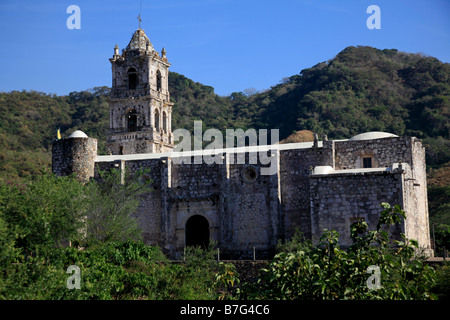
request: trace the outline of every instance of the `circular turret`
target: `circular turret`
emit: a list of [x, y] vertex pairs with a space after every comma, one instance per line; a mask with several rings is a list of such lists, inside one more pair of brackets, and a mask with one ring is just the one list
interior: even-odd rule
[[80, 181], [87, 181], [94, 176], [94, 167], [97, 154], [97, 139], [90, 138], [83, 132], [79, 130], [76, 130], [66, 138], [54, 141], [52, 147], [52, 171], [59, 176], [65, 176], [75, 174]]

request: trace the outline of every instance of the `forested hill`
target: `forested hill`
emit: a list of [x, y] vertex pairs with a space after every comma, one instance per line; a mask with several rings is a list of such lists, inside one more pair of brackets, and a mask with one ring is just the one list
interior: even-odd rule
[[[280, 129], [280, 139], [284, 139], [294, 132], [300, 130], [309, 130], [322, 134], [327, 134], [329, 138], [348, 138], [359, 133], [369, 131], [385, 131], [400, 135], [411, 135], [421, 138], [427, 146], [427, 160], [430, 168], [441, 168], [450, 162], [449, 118], [450, 66], [434, 58], [416, 54], [403, 53], [396, 50], [381, 50], [369, 47], [348, 47], [331, 60], [316, 65], [286, 79], [262, 93], [251, 89], [233, 93], [227, 97], [215, 95], [213, 87], [202, 85], [174, 72], [170, 72], [169, 81], [171, 99], [175, 104], [173, 114], [173, 128], [193, 129], [193, 120], [203, 120], [205, 129], [213, 127], [222, 130], [229, 128], [255, 128]], [[0, 180], [29, 175], [44, 167], [50, 167], [51, 142], [55, 138], [57, 128], [61, 128], [62, 135], [66, 136], [76, 129], [81, 129], [90, 136], [99, 139], [99, 149], [101, 153], [105, 151], [105, 138], [109, 120], [107, 97], [110, 88], [102, 87], [80, 92], [73, 92], [66, 96], [58, 96], [32, 91], [16, 91], [0, 94]]]
[[414, 54], [408, 54], [392, 50], [380, 50], [369, 47], [348, 47], [331, 60], [317, 65], [287, 79], [281, 84], [272, 88], [268, 92], [255, 96], [252, 100], [250, 111], [259, 110], [259, 121], [267, 125], [285, 127], [284, 134], [289, 134], [289, 130], [307, 129], [319, 133], [324, 133], [333, 138], [347, 138], [359, 133], [373, 130], [390, 132], [400, 135], [413, 135], [420, 138], [441, 136], [448, 139], [450, 126], [448, 120], [449, 113], [450, 77], [450, 65], [442, 63], [437, 59]]

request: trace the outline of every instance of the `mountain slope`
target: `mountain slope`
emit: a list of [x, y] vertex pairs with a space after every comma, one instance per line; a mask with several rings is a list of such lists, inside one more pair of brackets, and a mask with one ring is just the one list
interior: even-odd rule
[[359, 133], [373, 130], [390, 132], [400, 135], [413, 135], [421, 138], [441, 136], [448, 140], [450, 128], [449, 122], [450, 66], [434, 58], [399, 52], [395, 50], [381, 50], [369, 47], [348, 47], [331, 60], [302, 71], [299, 75], [293, 76], [283, 83], [273, 87], [267, 92], [254, 96], [249, 105], [261, 105], [266, 107], [257, 120], [266, 125], [276, 125], [286, 135], [295, 130], [310, 130], [320, 134], [326, 134], [331, 138], [347, 138]]

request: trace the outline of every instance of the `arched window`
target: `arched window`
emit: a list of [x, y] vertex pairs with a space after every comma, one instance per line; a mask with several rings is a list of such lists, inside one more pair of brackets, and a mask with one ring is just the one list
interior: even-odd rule
[[155, 127], [158, 132], [160, 129], [160, 114], [158, 109], [156, 109], [155, 114]]
[[161, 77], [162, 79], [161, 74], [161, 73], [158, 69], [156, 75], [156, 81], [157, 91], [161, 91], [162, 87], [160, 86], [162, 86]]
[[127, 73], [128, 75], [128, 85], [129, 89], [136, 89], [138, 80], [137, 73], [135, 69], [134, 68], [130, 68]]
[[133, 109], [129, 111], [128, 111], [126, 115], [127, 123], [127, 131], [129, 132], [133, 132], [137, 131], [137, 114], [135, 110]]
[[164, 132], [167, 132], [167, 115], [165, 111], [163, 113], [163, 128]]

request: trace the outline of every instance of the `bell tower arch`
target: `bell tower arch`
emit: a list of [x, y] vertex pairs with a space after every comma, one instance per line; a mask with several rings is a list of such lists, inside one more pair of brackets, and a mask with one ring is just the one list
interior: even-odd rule
[[166, 51], [163, 47], [160, 55], [154, 48], [143, 29], [139, 28], [134, 33], [128, 45], [120, 55], [118, 45], [115, 46], [113, 57], [109, 59], [112, 67], [112, 87], [109, 99], [110, 120], [107, 141], [107, 147], [111, 154], [125, 154], [169, 152], [174, 148], [171, 121], [173, 103], [170, 102], [170, 96], [168, 87], [169, 63], [166, 56]]

